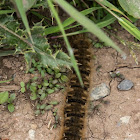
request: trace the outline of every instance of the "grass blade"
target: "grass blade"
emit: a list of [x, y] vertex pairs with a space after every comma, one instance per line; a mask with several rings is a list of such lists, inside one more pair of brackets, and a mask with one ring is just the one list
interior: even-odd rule
[[15, 51], [13, 50], [9, 51], [11, 50], [7, 51], [4, 51], [0, 52], [0, 57], [4, 56], [13, 55], [15, 54]]
[[[108, 15], [104, 18], [106, 19], [96, 24], [99, 28], [102, 28], [107, 26], [114, 22], [116, 19], [115, 17], [109, 15], [108, 17]], [[87, 32], [90, 32], [86, 29], [84, 29], [79, 31], [78, 31], [66, 34], [68, 36], [76, 35], [79, 34]], [[61, 35], [57, 36], [50, 37], [53, 39], [56, 38], [64, 37]], [[64, 30], [76, 27], [76, 25], [72, 26], [68, 28], [64, 28], [66, 29]], [[77, 26], [79, 25], [78, 23]], [[109, 17], [110, 17], [110, 18], [109, 19]]]
[[[27, 18], [26, 13], [23, 6], [22, 0], [14, 0], [15, 3], [17, 7], [21, 17], [26, 29], [32, 43], [33, 44], [34, 44], [33, 42], [33, 38], [32, 40], [29, 24]], [[32, 47], [33, 52], [34, 50], [34, 48]]]
[[126, 19], [122, 17], [118, 19], [120, 25], [125, 29], [136, 38], [139, 40], [140, 40], [140, 33], [139, 29]]
[[[48, 35], [53, 33], [60, 32], [60, 30], [58, 26], [52, 26], [54, 27], [49, 27], [45, 29], [45, 31], [44, 35]], [[96, 10], [101, 9], [101, 7], [92, 7], [94, 8], [90, 8], [82, 11], [80, 12], [84, 15], [87, 15], [92, 12]], [[70, 25], [75, 22], [75, 19], [74, 19], [71, 17], [67, 19], [62, 23], [63, 27], [64, 28]]]
[[60, 29], [60, 31], [61, 31], [65, 41], [67, 48], [68, 51], [73, 65], [75, 71], [79, 79], [81, 85], [83, 86], [83, 83], [80, 72], [79, 71], [79, 67], [78, 69], [77, 63], [74, 56], [73, 51], [66, 36], [63, 26], [59, 18], [57, 13], [51, 0], [47, 0], [49, 6], [52, 12], [53, 13], [56, 20]]
[[0, 16], [2, 14], [6, 14], [15, 12], [15, 10], [0, 10]]
[[116, 12], [117, 12], [122, 15], [128, 19], [129, 19], [125, 14], [112, 4], [106, 0], [95, 0], [96, 2], [105, 6]]
[[56, 3], [61, 7], [72, 17], [82, 25], [90, 32], [93, 34], [94, 34], [101, 40], [107, 44], [115, 49], [123, 55], [124, 55], [124, 51], [123, 53], [122, 50], [107, 36], [106, 35], [96, 24], [86, 17], [84, 16], [80, 13], [73, 7], [67, 2], [63, 0], [57, 0], [57, 1], [55, 0]]

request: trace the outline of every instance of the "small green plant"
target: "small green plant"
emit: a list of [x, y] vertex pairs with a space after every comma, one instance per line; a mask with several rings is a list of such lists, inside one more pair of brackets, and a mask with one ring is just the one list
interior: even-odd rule
[[25, 83], [24, 82], [20, 82], [21, 90], [22, 94], [23, 93], [26, 91], [25, 87]]
[[10, 113], [11, 112], [12, 113], [15, 109], [14, 104], [13, 106], [13, 101], [14, 101], [16, 96], [15, 93], [11, 93], [13, 94], [10, 94], [10, 96], [7, 101], [8, 105], [8, 109]]
[[53, 115], [55, 119], [55, 122], [53, 127], [56, 128], [58, 124], [58, 119], [57, 110], [59, 109], [55, 108], [51, 111], [53, 111]]
[[3, 92], [0, 92], [0, 104], [2, 104], [7, 103], [8, 105], [7, 104], [9, 112], [13, 113], [11, 112], [13, 112], [15, 108], [14, 109], [13, 101], [14, 101], [16, 96], [15, 93], [11, 93], [9, 97], [9, 92], [7, 91]]
[[44, 114], [45, 112], [46, 111], [53, 110], [55, 106], [59, 104], [57, 101], [52, 101], [49, 103], [43, 104], [39, 104], [39, 102], [36, 106], [35, 115], [37, 116], [41, 114]]

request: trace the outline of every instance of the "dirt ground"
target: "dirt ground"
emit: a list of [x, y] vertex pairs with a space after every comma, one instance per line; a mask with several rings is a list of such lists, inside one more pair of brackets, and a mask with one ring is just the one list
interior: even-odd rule
[[[86, 140], [140, 140], [140, 93], [139, 95], [140, 87], [140, 50], [134, 50], [137, 57], [138, 66], [132, 56], [132, 49], [130, 50], [127, 43], [126, 47], [118, 41], [112, 37], [124, 52], [126, 53], [127, 57], [125, 60], [120, 56], [121, 55], [112, 48], [104, 47], [100, 49], [94, 48], [94, 65], [93, 69], [95, 69], [92, 80], [94, 87], [102, 83], [106, 83], [110, 87], [111, 91], [110, 95], [106, 97], [102, 100], [96, 101], [88, 101], [92, 103], [89, 109], [87, 119]], [[20, 87], [19, 85], [21, 81], [28, 82], [33, 75], [25, 73], [25, 65], [23, 57], [19, 55], [15, 57], [3, 57], [0, 61], [0, 81], [8, 79], [13, 75], [15, 76], [14, 81], [4, 84], [0, 85], [0, 86], [4, 86], [3, 90], [9, 90], [16, 93], [15, 107], [15, 111], [13, 113], [9, 113], [5, 105], [0, 105], [0, 138], [3, 140], [7, 139], [10, 140], [58, 140], [60, 133], [60, 125], [57, 126], [57, 128], [53, 128], [55, 120], [54, 116], [52, 111], [49, 111], [44, 114], [37, 117], [34, 114], [33, 109], [33, 105], [28, 97], [28, 93], [24, 94], [20, 92]], [[120, 81], [116, 78], [110, 78], [110, 72], [119, 72], [125, 76], [125, 78], [130, 80], [134, 83], [134, 87], [130, 90], [126, 91], [120, 91], [116, 88]], [[61, 121], [60, 113], [63, 105], [64, 96], [63, 92], [60, 92], [49, 95], [48, 100], [56, 100], [60, 103], [54, 108], [58, 108], [58, 115]], [[120, 28], [117, 33], [117, 36], [124, 40], [133, 41], [133, 37], [125, 31]], [[126, 118], [126, 120], [123, 119]]]

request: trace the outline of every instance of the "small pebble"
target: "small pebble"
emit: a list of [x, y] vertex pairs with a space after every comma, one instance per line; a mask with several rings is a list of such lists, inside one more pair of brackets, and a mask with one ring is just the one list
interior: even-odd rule
[[131, 89], [134, 85], [132, 81], [126, 79], [124, 80], [118, 85], [118, 89], [121, 90], [126, 91]]
[[24, 69], [23, 65], [21, 68], [20, 66], [20, 70], [23, 70]]
[[29, 134], [29, 138], [32, 140], [36, 139], [35, 138], [35, 130], [30, 129], [28, 133]]
[[131, 117], [132, 116], [125, 116], [120, 118], [121, 123], [128, 124]]
[[97, 100], [101, 98], [103, 98], [110, 94], [110, 88], [104, 83], [101, 84], [94, 88], [93, 89], [91, 93], [91, 100]]

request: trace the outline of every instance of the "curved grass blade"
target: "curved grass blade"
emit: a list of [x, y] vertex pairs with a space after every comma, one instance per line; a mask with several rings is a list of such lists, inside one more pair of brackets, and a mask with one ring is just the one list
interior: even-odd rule
[[77, 63], [74, 56], [73, 51], [66, 36], [64, 29], [59, 17], [58, 16], [58, 15], [51, 0], [47, 0], [49, 6], [52, 12], [53, 13], [56, 20], [60, 29], [60, 31], [61, 31], [65, 41], [67, 48], [68, 51], [71, 59], [71, 61], [73, 65], [75, 71], [79, 79], [81, 86], [83, 86], [83, 83], [80, 72], [79, 71], [79, 67], [78, 69]]

